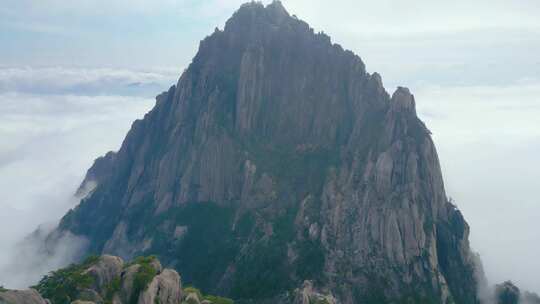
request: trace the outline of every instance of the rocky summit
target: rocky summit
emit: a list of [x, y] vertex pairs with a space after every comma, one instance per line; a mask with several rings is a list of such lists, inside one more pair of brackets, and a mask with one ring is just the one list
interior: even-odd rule
[[266, 6], [253, 2], [242, 5], [227, 22], [223, 30], [219, 29], [201, 41], [198, 52], [175, 86], [158, 96], [154, 108], [142, 119], [134, 122], [120, 149], [96, 160], [80, 189], [92, 189], [77, 206], [63, 217], [58, 229], [88, 239], [87, 254], [114, 254], [125, 259], [151, 254], [158, 256], [163, 264], [182, 273], [184, 281], [200, 288], [204, 292], [233, 298], [237, 303], [320, 303], [324, 301], [331, 303], [478, 303], [475, 264], [468, 243], [469, 227], [458, 210], [446, 197], [438, 158], [429, 130], [417, 116], [414, 97], [407, 88], [400, 87], [391, 95], [386, 92], [379, 73], [368, 73], [360, 57], [336, 44], [325, 33], [316, 33], [308, 24], [287, 12], [279, 1]]

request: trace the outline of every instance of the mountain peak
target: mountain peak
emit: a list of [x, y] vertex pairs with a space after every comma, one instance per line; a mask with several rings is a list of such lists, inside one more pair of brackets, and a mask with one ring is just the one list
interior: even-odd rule
[[[476, 294], [465, 223], [460, 213], [447, 202], [435, 147], [414, 111], [414, 97], [407, 88], [399, 87], [391, 98], [384, 89], [380, 75], [367, 73], [361, 58], [333, 43], [327, 35], [314, 33], [307, 23], [290, 16], [279, 1], [266, 5], [255, 1], [242, 5], [227, 22], [224, 30], [216, 32], [203, 41], [196, 57], [180, 78], [177, 85], [159, 96], [155, 107], [132, 127], [118, 152], [102, 161], [101, 170], [90, 170], [98, 186], [62, 219], [60, 228], [88, 238], [91, 252], [118, 254], [125, 258], [143, 254], [158, 254], [166, 265], [174, 265], [190, 283], [224, 295], [253, 302], [291, 303], [278, 300], [290, 290], [300, 288], [305, 280], [314, 284], [301, 289], [327, 291], [341, 303], [474, 303]], [[418, 290], [419, 298], [410, 298], [410, 290]]]
[[283, 5], [281, 1], [277, 0], [274, 0], [274, 1], [266, 6], [266, 9], [271, 11], [282, 16], [286, 16], [288, 17], [290, 16], [289, 14]]
[[404, 87], [398, 86], [395, 92], [393, 93], [392, 98], [392, 103], [394, 107], [405, 110], [415, 111], [415, 100], [413, 95], [408, 88]]
[[260, 2], [253, 1], [243, 4], [226, 23], [226, 27], [230, 27], [229, 25], [237, 24], [245, 28], [251, 28], [258, 27], [265, 24], [268, 25], [280, 25], [284, 23], [290, 23], [293, 19], [280, 1], [275, 1], [265, 6]]

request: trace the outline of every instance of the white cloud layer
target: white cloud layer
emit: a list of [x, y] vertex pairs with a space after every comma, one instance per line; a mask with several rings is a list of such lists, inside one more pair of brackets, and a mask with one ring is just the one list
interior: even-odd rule
[[143, 95], [154, 96], [163, 88], [174, 83], [181, 71], [174, 68], [145, 70], [136, 70], [105, 68], [92, 68], [36, 67], [0, 67], [0, 92], [17, 92], [39, 94], [63, 94], [86, 95]]
[[79, 257], [84, 256], [84, 252], [87, 245], [87, 240], [81, 237], [68, 233], [64, 233], [60, 234], [54, 231], [54, 225], [40, 225], [40, 227], [30, 235], [19, 241], [7, 250], [5, 250], [0, 257], [0, 282], [7, 282], [9, 286], [17, 288], [25, 288], [36, 283], [47, 273], [52, 270], [56, 270], [76, 261]]
[[[133, 120], [139, 118], [153, 106], [155, 101], [151, 98], [116, 96], [38, 95], [32, 93], [0, 93], [0, 198], [0, 272], [0, 285], [21, 288], [37, 282], [34, 280], [48, 271], [68, 263], [74, 247], [67, 246], [72, 242], [62, 242], [58, 253], [44, 260], [45, 267], [37, 267], [36, 260], [45, 257], [28, 254], [23, 261], [17, 252], [17, 259], [11, 258], [18, 249], [17, 243], [43, 223], [54, 225], [68, 209], [74, 206], [77, 202], [73, 195], [87, 170], [95, 158], [110, 150], [117, 150]], [[18, 265], [27, 262], [30, 267], [19, 269], [20, 273], [14, 276], [12, 265], [16, 260]]]
[[537, 193], [540, 186], [540, 158], [540, 123], [540, 82], [501, 86], [422, 87], [415, 90], [419, 115], [431, 130], [438, 150], [448, 195], [453, 198], [471, 226], [471, 244], [481, 255], [488, 278], [492, 284], [511, 279], [521, 288], [539, 292], [538, 279], [540, 271], [540, 261], [537, 256], [540, 251], [540, 198]]

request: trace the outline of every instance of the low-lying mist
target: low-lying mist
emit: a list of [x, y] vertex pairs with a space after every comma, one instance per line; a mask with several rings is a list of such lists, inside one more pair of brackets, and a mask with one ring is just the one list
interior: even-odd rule
[[86, 239], [67, 233], [54, 232], [55, 225], [40, 225], [33, 233], [20, 240], [9, 249], [3, 259], [4, 264], [0, 266], [0, 281], [6, 282], [6, 287], [23, 289], [39, 281], [43, 275], [52, 270], [58, 269], [76, 261], [80, 257], [84, 255], [84, 250], [86, 247]]
[[[132, 122], [141, 117], [152, 107], [155, 101], [152, 97], [120, 96], [123, 86], [134, 81], [144, 83], [148, 74], [129, 73], [125, 71], [113, 75], [125, 75], [112, 77], [106, 70], [83, 72], [82, 75], [95, 75], [91, 77], [65, 80], [66, 75], [76, 76], [76, 72], [64, 69], [32, 70], [11, 69], [7, 71], [0, 69], [0, 263], [0, 284], [8, 288], [24, 288], [35, 283], [47, 272], [70, 263], [84, 245], [85, 241], [70, 235], [56, 235], [53, 242], [48, 242], [49, 248], [43, 246], [43, 239], [56, 225], [65, 212], [77, 204], [78, 200], [74, 195], [86, 172], [95, 158], [119, 147]], [[87, 91], [97, 84], [107, 82], [110, 89], [109, 95], [85, 95]], [[43, 92], [44, 86], [30, 85], [34, 79], [44, 79], [52, 83], [47, 93]], [[168, 87], [153, 89], [156, 93]], [[154, 83], [156, 75], [149, 80]], [[170, 79], [167, 86], [175, 81]], [[57, 70], [59, 75], [50, 71]], [[115, 84], [110, 78], [117, 79]], [[79, 93], [75, 88], [82, 88]]]

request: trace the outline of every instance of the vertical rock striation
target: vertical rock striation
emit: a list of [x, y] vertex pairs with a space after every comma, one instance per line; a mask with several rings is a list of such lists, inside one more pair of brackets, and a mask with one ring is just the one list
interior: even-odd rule
[[201, 41], [199, 51], [176, 85], [157, 97], [156, 105], [143, 119], [134, 122], [119, 151], [98, 160], [85, 180], [97, 184], [77, 207], [64, 216], [59, 229], [89, 238], [91, 252], [117, 254], [127, 259], [140, 254], [157, 254], [163, 262], [181, 272], [185, 280], [205, 290], [247, 300], [277, 299], [289, 290], [301, 287], [305, 280], [310, 280], [316, 289], [337, 299], [338, 303], [477, 303], [473, 261], [468, 244], [469, 229], [461, 214], [446, 198], [438, 157], [428, 130], [416, 115], [414, 95], [401, 86], [389, 97], [378, 73], [368, 74], [360, 57], [334, 43], [323, 33], [316, 33], [304, 22], [288, 14], [279, 1], [265, 6], [251, 2], [243, 5], [227, 22], [223, 31], [218, 30]]

